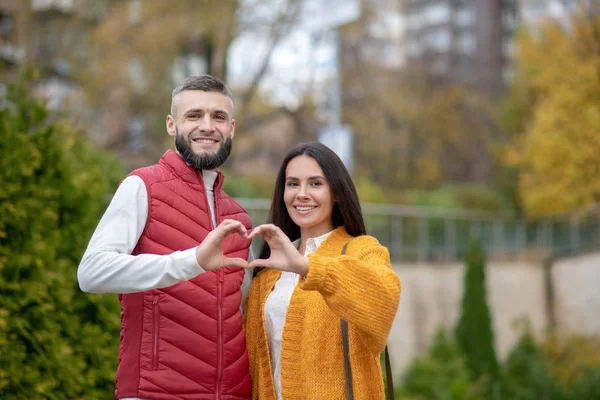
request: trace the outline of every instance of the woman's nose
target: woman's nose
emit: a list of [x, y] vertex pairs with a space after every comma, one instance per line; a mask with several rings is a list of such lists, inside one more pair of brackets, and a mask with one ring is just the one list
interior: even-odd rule
[[307, 193], [306, 188], [304, 185], [301, 185], [296, 195], [299, 198], [303, 198], [307, 197]]

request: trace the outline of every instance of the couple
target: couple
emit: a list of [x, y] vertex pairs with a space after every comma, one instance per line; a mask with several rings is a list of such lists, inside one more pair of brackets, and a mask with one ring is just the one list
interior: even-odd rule
[[[385, 398], [379, 356], [385, 345], [399, 303], [400, 283], [390, 264], [388, 250], [366, 234], [358, 197], [351, 179], [341, 160], [328, 148], [316, 142], [297, 145], [286, 155], [277, 177], [268, 223], [253, 228], [245, 209], [221, 190], [224, 175], [217, 169], [230, 155], [235, 128], [232, 94], [222, 81], [207, 75], [187, 77], [173, 92], [170, 115], [166, 118], [167, 133], [174, 137], [177, 152], [167, 151], [156, 165], [135, 170], [121, 183], [91, 239], [78, 270], [79, 286], [88, 293], [118, 293], [121, 307], [121, 329], [115, 397], [126, 400], [225, 399], [343, 399], [347, 395], [340, 319], [347, 321], [352, 390], [356, 399]], [[257, 260], [250, 253], [251, 239], [261, 236], [265, 242]]]

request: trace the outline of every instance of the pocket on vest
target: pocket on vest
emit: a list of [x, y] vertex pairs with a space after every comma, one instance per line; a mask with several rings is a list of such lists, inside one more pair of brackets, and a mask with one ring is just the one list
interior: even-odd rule
[[160, 303], [161, 297], [157, 292], [144, 296], [144, 325], [141, 350], [141, 367], [146, 370], [155, 370], [160, 368], [159, 360], [160, 348], [160, 336], [161, 322]]
[[159, 294], [153, 296], [153, 302], [152, 309], [153, 315], [152, 348], [152, 370], [158, 369], [159, 343], [160, 323]]

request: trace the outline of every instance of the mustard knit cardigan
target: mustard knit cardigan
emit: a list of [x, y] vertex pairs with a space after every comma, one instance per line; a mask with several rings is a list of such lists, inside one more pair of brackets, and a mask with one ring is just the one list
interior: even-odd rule
[[[379, 355], [385, 346], [399, 303], [400, 293], [400, 282], [390, 265], [389, 252], [374, 238], [369, 236], [351, 237], [341, 226], [329, 236], [309, 258], [309, 271], [306, 279], [300, 278], [291, 298], [283, 331], [281, 355], [281, 385], [284, 400], [301, 399], [345, 399], [345, 385], [340, 317], [348, 322], [350, 359], [354, 399], [385, 399]], [[264, 305], [281, 273], [277, 270], [265, 269], [253, 281], [245, 308], [245, 328], [251, 375], [253, 384], [253, 399], [275, 399], [269, 352], [264, 321]], [[350, 240], [345, 256], [340, 255], [343, 245]]]

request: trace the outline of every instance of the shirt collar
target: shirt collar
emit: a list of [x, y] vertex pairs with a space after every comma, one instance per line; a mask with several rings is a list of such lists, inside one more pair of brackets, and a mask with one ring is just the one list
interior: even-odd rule
[[216, 182], [218, 175], [219, 174], [215, 171], [209, 170], [202, 170], [202, 176], [205, 186], [207, 190], [213, 190], [215, 182]]
[[[325, 241], [334, 231], [334, 230], [331, 231], [317, 237], [307, 239], [306, 247], [304, 256], [314, 253], [317, 250], [321, 243]], [[295, 245], [297, 249], [300, 243], [300, 239], [298, 239], [292, 243]]]

